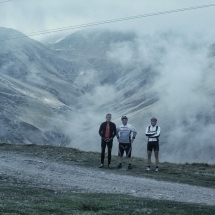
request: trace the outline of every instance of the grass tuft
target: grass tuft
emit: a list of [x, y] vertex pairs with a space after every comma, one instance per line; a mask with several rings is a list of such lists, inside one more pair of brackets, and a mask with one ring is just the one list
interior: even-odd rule
[[98, 203], [89, 201], [90, 202], [80, 202], [80, 210], [87, 211], [91, 211], [98, 212], [101, 208]]

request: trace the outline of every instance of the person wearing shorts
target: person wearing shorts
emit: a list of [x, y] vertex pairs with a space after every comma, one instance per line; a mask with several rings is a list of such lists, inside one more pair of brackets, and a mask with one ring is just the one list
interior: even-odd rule
[[[132, 169], [131, 163], [131, 159], [132, 145], [137, 133], [135, 128], [131, 125], [126, 122], [128, 122], [128, 118], [126, 116], [122, 116], [121, 121], [122, 119], [122, 124], [117, 127], [117, 139], [119, 143], [119, 148], [118, 152], [119, 162], [118, 167], [119, 169], [122, 168], [122, 160], [124, 152], [126, 152], [126, 154], [128, 161], [128, 169]], [[133, 133], [132, 138], [131, 137], [131, 133]]]
[[148, 126], [146, 129], [145, 135], [148, 137], [147, 149], [148, 161], [148, 168], [147, 166], [146, 171], [150, 171], [151, 169], [151, 159], [152, 151], [154, 151], [155, 161], [156, 166], [155, 171], [158, 172], [159, 170], [159, 151], [159, 140], [160, 132], [161, 130], [159, 126], [156, 126], [157, 122], [157, 120], [154, 116], [152, 119], [151, 117], [151, 126]]

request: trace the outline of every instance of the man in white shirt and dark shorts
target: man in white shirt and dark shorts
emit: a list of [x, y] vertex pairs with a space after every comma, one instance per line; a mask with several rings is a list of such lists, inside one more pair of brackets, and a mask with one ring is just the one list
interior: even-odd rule
[[[128, 169], [132, 169], [131, 162], [131, 157], [132, 145], [137, 133], [136, 129], [131, 125], [126, 122], [128, 122], [128, 118], [126, 116], [122, 116], [121, 121], [122, 119], [122, 124], [118, 126], [116, 130], [117, 130], [117, 139], [119, 143], [119, 152], [118, 150], [119, 162], [118, 167], [119, 169], [122, 168], [122, 158], [125, 150], [128, 161]], [[132, 136], [131, 138], [131, 133], [133, 133]]]
[[148, 126], [146, 129], [145, 135], [148, 136], [147, 152], [148, 158], [148, 168], [147, 166], [146, 171], [150, 171], [151, 169], [151, 158], [152, 152], [154, 149], [155, 162], [156, 166], [155, 171], [158, 172], [159, 170], [159, 156], [158, 158], [159, 152], [159, 140], [160, 132], [161, 130], [159, 126], [156, 126], [157, 122], [157, 120], [154, 116], [152, 119], [151, 117], [151, 126]]

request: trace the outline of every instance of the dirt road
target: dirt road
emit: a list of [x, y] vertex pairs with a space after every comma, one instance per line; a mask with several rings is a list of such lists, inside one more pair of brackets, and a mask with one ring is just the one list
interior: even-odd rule
[[158, 181], [141, 177], [135, 177], [123, 175], [119, 175], [110, 171], [105, 171], [95, 168], [88, 168], [70, 164], [43, 159], [31, 156], [24, 155], [16, 152], [6, 151], [0, 151], [0, 175], [8, 179], [12, 179], [18, 183], [24, 183], [28, 185], [33, 186], [48, 188], [55, 190], [62, 190], [74, 192], [87, 192], [110, 193], [127, 194], [140, 197], [145, 197], [155, 199], [159, 199], [172, 200], [182, 202], [196, 203], [210, 205], [215, 205], [215, 189], [188, 185], [184, 184]]

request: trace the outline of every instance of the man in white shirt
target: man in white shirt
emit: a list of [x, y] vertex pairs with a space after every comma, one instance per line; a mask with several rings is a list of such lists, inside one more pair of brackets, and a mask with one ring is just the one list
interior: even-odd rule
[[160, 132], [161, 130], [159, 126], [156, 126], [157, 122], [157, 120], [154, 116], [152, 119], [151, 117], [151, 126], [148, 126], [146, 129], [145, 135], [148, 136], [147, 152], [148, 158], [148, 168], [147, 166], [146, 171], [150, 171], [151, 169], [151, 159], [152, 151], [154, 150], [155, 161], [156, 167], [155, 171], [158, 172], [159, 170], [158, 166], [159, 164], [159, 156], [158, 158], [159, 152], [159, 140]]
[[[122, 158], [125, 150], [128, 161], [128, 169], [132, 169], [131, 162], [131, 158], [132, 144], [135, 138], [137, 133], [134, 127], [131, 125], [126, 122], [128, 122], [128, 118], [126, 116], [122, 116], [121, 121], [122, 119], [122, 124], [118, 126], [116, 130], [117, 130], [117, 136], [116, 134], [119, 144], [119, 152], [118, 150], [119, 162], [118, 167], [119, 169], [122, 168]], [[132, 136], [131, 138], [131, 133], [133, 133]]]

